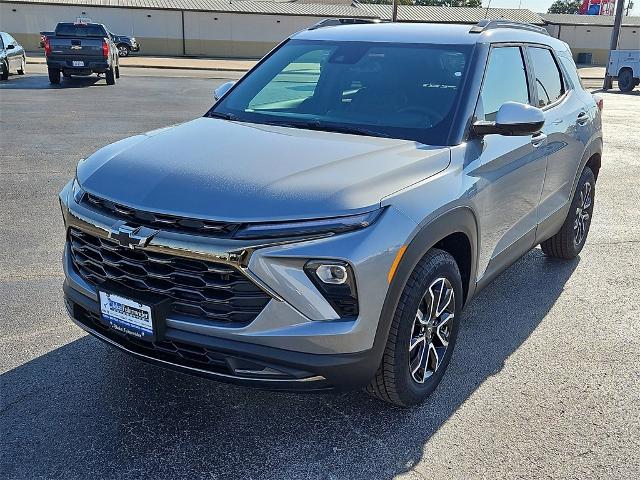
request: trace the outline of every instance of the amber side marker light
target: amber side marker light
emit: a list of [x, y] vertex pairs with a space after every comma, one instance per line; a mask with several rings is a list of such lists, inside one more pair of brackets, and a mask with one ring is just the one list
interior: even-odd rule
[[408, 246], [404, 245], [398, 250], [398, 251], [389, 271], [388, 276], [388, 283], [390, 284], [394, 276], [398, 266]]

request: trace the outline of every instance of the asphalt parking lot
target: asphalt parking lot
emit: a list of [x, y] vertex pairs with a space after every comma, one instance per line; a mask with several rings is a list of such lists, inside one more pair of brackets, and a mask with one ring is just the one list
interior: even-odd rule
[[532, 478], [638, 478], [640, 471], [640, 303], [636, 290], [640, 289], [640, 209], [638, 201], [640, 170], [640, 90], [628, 95], [604, 94], [605, 154], [597, 188], [595, 212], [588, 243], [579, 258], [571, 262], [551, 261], [536, 248], [500, 277], [467, 307], [454, 357], [441, 385], [423, 406], [407, 410], [394, 409], [360, 392], [333, 394], [290, 394], [255, 391], [211, 382], [146, 365], [89, 337], [67, 319], [61, 296], [63, 230], [56, 194], [73, 175], [77, 160], [106, 144], [137, 133], [177, 123], [202, 114], [212, 104], [211, 90], [226, 80], [213, 73], [126, 69], [114, 88], [93, 79], [75, 79], [51, 89], [42, 67], [25, 76], [14, 76], [0, 85], [0, 364], [0, 470], [4, 479], [167, 478], [251, 479]]

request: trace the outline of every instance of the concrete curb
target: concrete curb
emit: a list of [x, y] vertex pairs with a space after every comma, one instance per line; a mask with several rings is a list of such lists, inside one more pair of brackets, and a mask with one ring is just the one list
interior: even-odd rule
[[[133, 65], [121, 64], [120, 68], [134, 68], [157, 69], [182, 70], [194, 70], [207, 71], [230, 72], [244, 73], [248, 71], [248, 69], [233, 68], [215, 67], [180, 66], [172, 65], [153, 65], [147, 64]], [[38, 61], [38, 59], [28, 59], [26, 64], [45, 65], [47, 61]]]

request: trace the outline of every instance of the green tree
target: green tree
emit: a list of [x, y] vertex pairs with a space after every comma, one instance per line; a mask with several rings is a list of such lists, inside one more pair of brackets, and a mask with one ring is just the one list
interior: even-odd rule
[[574, 14], [578, 13], [580, 8], [581, 2], [580, 0], [557, 0], [549, 7], [548, 12], [550, 14]]

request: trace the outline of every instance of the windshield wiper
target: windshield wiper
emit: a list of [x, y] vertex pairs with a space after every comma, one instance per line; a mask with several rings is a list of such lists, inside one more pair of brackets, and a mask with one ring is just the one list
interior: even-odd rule
[[389, 135], [379, 132], [360, 127], [343, 125], [331, 125], [323, 124], [318, 121], [313, 121], [311, 122], [301, 122], [300, 124], [296, 124], [303, 128], [307, 128], [313, 130], [341, 133], [368, 136], [389, 138]]
[[218, 118], [233, 121], [239, 120], [239, 118], [233, 114], [213, 111], [208, 113], [207, 117]]

